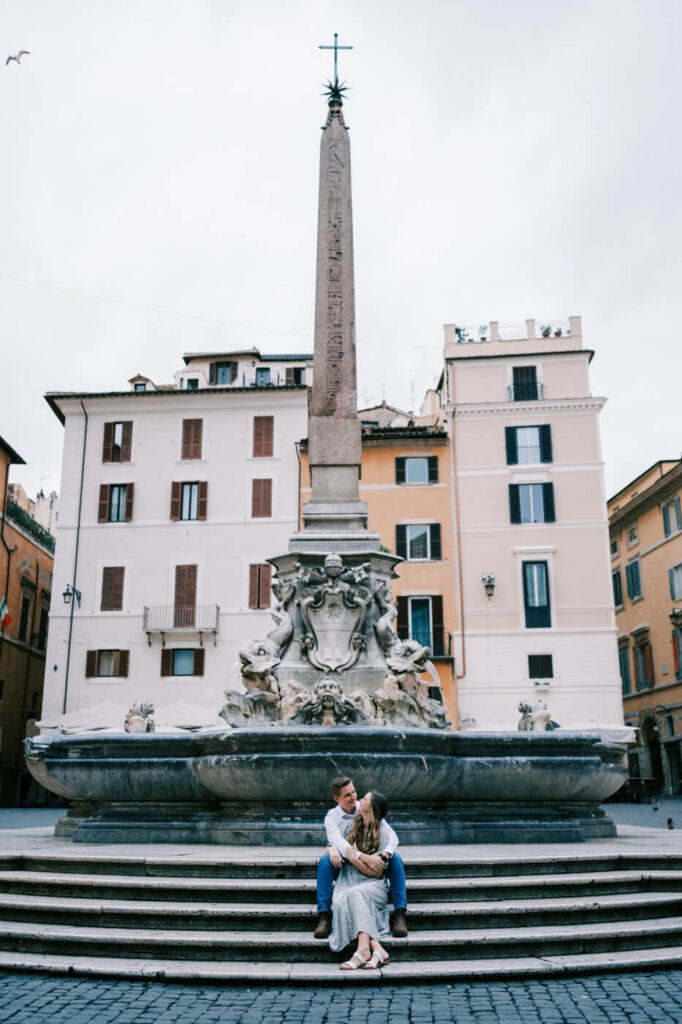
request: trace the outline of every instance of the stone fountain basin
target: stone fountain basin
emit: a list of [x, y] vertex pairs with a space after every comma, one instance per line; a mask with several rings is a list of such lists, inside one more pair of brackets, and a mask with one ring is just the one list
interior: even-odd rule
[[578, 841], [592, 836], [615, 835], [615, 828], [598, 805], [619, 789], [627, 776], [622, 747], [609, 745], [592, 733], [447, 732], [413, 729], [339, 727], [276, 727], [193, 734], [85, 734], [67, 737], [42, 737], [25, 741], [28, 769], [43, 786], [71, 800], [73, 806], [58, 832], [84, 842], [129, 842], [316, 843], [322, 840], [321, 820], [330, 803], [329, 782], [335, 775], [351, 775], [359, 793], [375, 788], [385, 794], [390, 804], [389, 817], [404, 842]]

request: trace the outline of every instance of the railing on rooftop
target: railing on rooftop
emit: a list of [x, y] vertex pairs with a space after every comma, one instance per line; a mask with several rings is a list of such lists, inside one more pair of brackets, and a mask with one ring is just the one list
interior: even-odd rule
[[454, 329], [456, 343], [482, 343], [493, 341], [531, 340], [543, 337], [570, 337], [572, 332], [571, 320], [576, 318], [565, 319], [543, 320], [528, 320], [523, 323], [502, 323], [495, 321], [479, 325], [456, 325]]

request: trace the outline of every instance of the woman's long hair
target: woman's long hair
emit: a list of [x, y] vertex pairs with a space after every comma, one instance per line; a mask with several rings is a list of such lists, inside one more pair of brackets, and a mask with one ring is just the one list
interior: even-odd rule
[[376, 853], [379, 848], [379, 836], [381, 820], [386, 816], [388, 805], [386, 798], [380, 792], [372, 791], [370, 808], [371, 812], [367, 824], [361, 814], [357, 814], [351, 829], [345, 840], [352, 846], [356, 846], [359, 851], [370, 854]]

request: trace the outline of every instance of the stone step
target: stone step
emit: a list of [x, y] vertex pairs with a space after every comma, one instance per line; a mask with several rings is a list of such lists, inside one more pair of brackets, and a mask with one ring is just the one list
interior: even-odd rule
[[590, 973], [645, 971], [666, 968], [682, 968], [682, 948], [674, 946], [599, 953], [593, 952], [564, 955], [473, 959], [392, 961], [383, 968], [373, 971], [340, 972], [337, 962], [292, 962], [204, 961], [84, 956], [67, 956], [56, 953], [0, 953], [0, 970], [119, 979], [264, 985], [368, 985], [400, 983], [448, 982], [513, 978], [552, 977]]
[[[103, 928], [119, 926], [152, 930], [161, 928], [183, 932], [189, 927], [193, 930], [210, 930], [276, 932], [305, 930], [312, 931], [316, 917], [315, 906], [298, 904], [183, 902], [148, 900], [133, 901], [18, 894], [0, 894], [0, 921], [83, 925]], [[682, 914], [682, 895], [660, 891], [622, 894], [517, 900], [423, 902], [412, 905], [409, 915], [410, 930], [417, 931], [479, 927], [497, 928], [513, 926], [524, 928], [537, 924], [572, 924], [670, 917]]]
[[[307, 878], [238, 878], [111, 875], [64, 873], [50, 874], [44, 871], [0, 870], [0, 892], [105, 899], [154, 899], [178, 902], [192, 902], [202, 897], [213, 902], [258, 902], [266, 899], [271, 903], [314, 903], [316, 887], [314, 872]], [[597, 895], [646, 891], [682, 891], [682, 873], [673, 871], [603, 871], [593, 874], [587, 872], [570, 874], [544, 875], [534, 879], [513, 877], [417, 878], [408, 877], [408, 894], [411, 905], [434, 900], [489, 900], [497, 898], [537, 898], [555, 895], [568, 896], [587, 894]]]
[[[7, 954], [14, 952], [123, 958], [266, 962], [327, 962], [339, 959], [324, 944], [313, 938], [310, 932], [259, 932], [215, 930], [160, 930], [113, 927], [109, 928], [0, 921], [0, 952]], [[576, 953], [605, 953], [682, 945], [682, 916], [662, 919], [521, 927], [437, 929], [411, 932], [407, 939], [386, 938], [385, 945], [395, 961], [460, 960], [517, 957], [571, 956]]]

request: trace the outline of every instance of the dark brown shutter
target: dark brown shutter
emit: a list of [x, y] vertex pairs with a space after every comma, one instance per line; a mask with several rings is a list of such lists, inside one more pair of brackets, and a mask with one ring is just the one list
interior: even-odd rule
[[107, 522], [109, 517], [108, 515], [109, 509], [109, 485], [104, 484], [100, 485], [99, 496], [98, 522]]
[[120, 650], [118, 653], [117, 662], [118, 662], [116, 675], [120, 677], [128, 677], [129, 661], [129, 650]]
[[182, 459], [201, 459], [202, 451], [202, 429], [203, 421], [200, 419], [183, 420], [182, 447]]
[[134, 483], [130, 483], [126, 485], [126, 498], [125, 521], [128, 522], [132, 521], [133, 515]]
[[198, 520], [206, 520], [207, 516], [207, 495], [208, 485], [207, 481], [200, 481], [198, 484], [198, 514], [197, 516]]
[[127, 462], [131, 460], [132, 430], [132, 421], [126, 421], [122, 423], [122, 436], [120, 452], [120, 462]]
[[398, 611], [397, 624], [397, 630], [398, 636], [402, 639], [407, 639], [409, 635], [409, 606], [407, 597], [398, 597], [396, 602]]
[[431, 597], [432, 633], [432, 654], [442, 656], [444, 653], [444, 631], [443, 608], [443, 599], [441, 595]]
[[194, 650], [194, 675], [199, 676], [203, 676], [204, 672], [205, 650], [204, 648], [199, 648]]
[[86, 677], [93, 677], [97, 676], [98, 660], [98, 650], [88, 650], [86, 654]]
[[112, 422], [106, 422], [104, 425], [103, 440], [103, 445], [102, 462], [109, 462], [113, 461], [113, 448], [114, 428], [115, 424]]
[[259, 578], [260, 576], [258, 564], [251, 564], [249, 567], [249, 589], [248, 608], [259, 608]]
[[212, 361], [209, 365], [209, 384], [213, 385], [216, 383], [217, 373], [217, 363]]
[[286, 367], [286, 386], [294, 385], [295, 381], [294, 380], [294, 367]]
[[122, 610], [122, 603], [125, 567], [106, 567], [103, 569], [102, 582], [101, 611]]
[[232, 361], [230, 364], [230, 383], [234, 383], [238, 381], [238, 361]]
[[270, 517], [272, 514], [272, 479], [254, 479], [252, 482], [252, 517]]
[[270, 416], [254, 416], [253, 439], [253, 457], [272, 457], [273, 453], [274, 423], [274, 417]]
[[170, 517], [171, 521], [179, 521], [181, 512], [181, 496], [182, 486], [180, 482], [171, 482], [171, 494]]
[[194, 626], [196, 599], [197, 565], [177, 565], [175, 576], [175, 606], [174, 625], [179, 628], [186, 627], [190, 628]]
[[161, 676], [171, 676], [173, 673], [173, 650], [165, 648], [161, 652]]
[[262, 564], [260, 567], [259, 605], [262, 608], [268, 608], [270, 604], [271, 578], [271, 566], [268, 564]]

